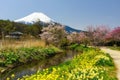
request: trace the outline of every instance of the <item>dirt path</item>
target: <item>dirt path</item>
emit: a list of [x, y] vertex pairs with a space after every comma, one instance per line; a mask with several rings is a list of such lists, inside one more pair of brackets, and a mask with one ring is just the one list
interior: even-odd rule
[[101, 47], [101, 51], [102, 50], [105, 52], [110, 54], [113, 59], [115, 64], [117, 68], [117, 76], [118, 80], [120, 80], [120, 51], [113, 50], [103, 47]]

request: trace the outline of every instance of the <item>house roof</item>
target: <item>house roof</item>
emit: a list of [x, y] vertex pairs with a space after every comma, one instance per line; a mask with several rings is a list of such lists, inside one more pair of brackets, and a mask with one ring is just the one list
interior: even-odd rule
[[11, 32], [10, 35], [18, 34], [21, 35], [24, 33], [17, 31], [13, 32]]

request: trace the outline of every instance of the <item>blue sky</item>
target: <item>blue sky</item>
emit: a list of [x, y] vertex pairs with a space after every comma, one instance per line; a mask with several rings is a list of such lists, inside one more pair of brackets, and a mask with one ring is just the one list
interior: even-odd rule
[[110, 26], [111, 28], [115, 27], [120, 26], [120, 0], [1, 0], [0, 3], [0, 19], [6, 19], [13, 20], [21, 18], [30, 14], [34, 12], [42, 12], [48, 16], [56, 21], [70, 26], [77, 29], [85, 29], [86, 26], [93, 25], [103, 25]]

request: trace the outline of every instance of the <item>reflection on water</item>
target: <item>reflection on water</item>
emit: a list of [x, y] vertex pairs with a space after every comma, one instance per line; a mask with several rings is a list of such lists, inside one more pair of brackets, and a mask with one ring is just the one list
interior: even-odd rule
[[40, 70], [53, 66], [57, 65], [61, 63], [69, 60], [73, 58], [77, 53], [78, 52], [73, 51], [69, 51], [69, 50], [65, 53], [60, 53], [54, 56], [44, 60], [38, 61], [33, 61], [33, 62], [22, 65], [10, 70], [5, 72], [6, 73], [0, 74], [0, 80], [4, 80], [8, 77], [13, 74], [15, 74], [15, 76], [14, 80], [17, 80], [15, 79], [20, 78], [25, 75], [30, 75], [34, 73], [36, 73], [36, 71]]

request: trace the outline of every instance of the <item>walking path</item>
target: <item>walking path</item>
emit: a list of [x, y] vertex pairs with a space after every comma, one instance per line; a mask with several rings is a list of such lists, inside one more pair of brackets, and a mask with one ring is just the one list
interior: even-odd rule
[[117, 69], [117, 76], [118, 80], [120, 80], [120, 51], [115, 50], [111, 50], [111, 49], [105, 47], [101, 47], [101, 50], [105, 52], [110, 54], [110, 55], [113, 59]]

